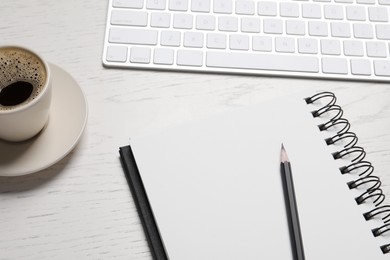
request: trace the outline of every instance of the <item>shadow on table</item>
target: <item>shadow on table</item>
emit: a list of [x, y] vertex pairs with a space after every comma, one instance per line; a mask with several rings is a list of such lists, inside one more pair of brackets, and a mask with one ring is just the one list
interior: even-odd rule
[[43, 185], [48, 183], [61, 173], [64, 169], [70, 162], [77, 151], [77, 146], [75, 149], [61, 160], [52, 166], [44, 170], [31, 174], [21, 176], [9, 177], [4, 177], [0, 176], [0, 197], [2, 193], [8, 193], [21, 192], [36, 189]]

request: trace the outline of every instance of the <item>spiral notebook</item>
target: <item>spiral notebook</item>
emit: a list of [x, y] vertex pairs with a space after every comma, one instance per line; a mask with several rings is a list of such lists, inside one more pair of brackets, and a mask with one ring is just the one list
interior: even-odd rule
[[120, 148], [121, 159], [153, 254], [155, 259], [293, 259], [288, 223], [281, 178], [279, 157], [281, 142], [286, 147], [292, 165], [302, 238], [306, 259], [313, 260], [346, 259], [363, 260], [390, 259], [389, 207], [380, 188], [381, 182], [376, 176], [372, 164], [367, 160], [365, 151], [359, 144], [333, 93], [323, 92], [310, 97], [287, 97], [246, 108], [233, 110], [225, 114], [175, 127], [141, 137], [131, 137], [130, 146]]

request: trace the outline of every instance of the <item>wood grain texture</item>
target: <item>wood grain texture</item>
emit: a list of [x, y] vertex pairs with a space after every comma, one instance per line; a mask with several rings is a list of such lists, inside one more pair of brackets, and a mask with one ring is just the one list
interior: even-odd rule
[[118, 148], [126, 144], [129, 136], [138, 134], [236, 108], [253, 104], [282, 95], [289, 95], [300, 92], [314, 93], [323, 89], [335, 92], [347, 118], [352, 122], [352, 129], [359, 137], [359, 143], [368, 153], [367, 158], [376, 166], [375, 174], [381, 177], [384, 192], [390, 197], [390, 84], [297, 79], [264, 77], [110, 69], [102, 68], [102, 55], [107, 5], [107, 1], [81, 0], [54, 1], [46, 0], [14, 0], [0, 2], [0, 45], [13, 44], [26, 46], [39, 52], [49, 61], [62, 67], [76, 79], [87, 96], [89, 111], [89, 119], [84, 135], [75, 150], [54, 166], [35, 174], [12, 178], [0, 178], [0, 259], [151, 259], [140, 221], [118, 158]]

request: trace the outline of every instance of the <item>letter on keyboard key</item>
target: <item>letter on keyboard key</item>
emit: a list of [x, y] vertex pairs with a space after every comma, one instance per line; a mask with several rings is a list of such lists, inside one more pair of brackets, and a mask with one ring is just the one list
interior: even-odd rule
[[241, 69], [258, 70], [267, 70], [307, 72], [318, 72], [319, 70], [318, 59], [315, 57], [284, 55], [241, 53], [234, 52], [228, 53], [213, 51], [208, 51], [206, 55], [206, 64], [208, 67]]
[[213, 9], [215, 13], [219, 13], [230, 14], [233, 12], [233, 0], [214, 0], [213, 3]]
[[225, 49], [226, 47], [227, 37], [225, 34], [215, 33], [208, 33], [207, 36], [206, 44], [207, 48], [216, 49]]
[[390, 61], [388, 60], [376, 60], [375, 59], [374, 64], [375, 75], [379, 76], [383, 76], [390, 77]]
[[184, 66], [194, 66], [199, 67], [203, 65], [203, 53], [202, 51], [188, 50], [178, 50], [177, 55], [177, 65]]
[[252, 39], [252, 46], [253, 50], [258, 51], [263, 51], [268, 52], [272, 51], [272, 37], [266, 36], [254, 36]]
[[366, 46], [367, 56], [372, 57], [377, 57], [386, 58], [387, 54], [387, 48], [386, 43], [377, 41], [373, 41], [371, 42], [366, 42]]
[[318, 46], [317, 39], [309, 38], [301, 38], [299, 39], [298, 40], [298, 52], [300, 53], [317, 54], [318, 52]]
[[275, 50], [278, 52], [284, 52], [291, 53], [295, 52], [295, 43], [294, 38], [284, 37], [276, 37], [275, 40]]
[[299, 17], [299, 5], [295, 3], [280, 2], [280, 15], [283, 17]]
[[206, 13], [210, 12], [210, 0], [192, 0], [191, 3], [191, 11], [196, 12], [206, 12]]
[[250, 32], [259, 33], [260, 31], [260, 20], [259, 18], [251, 17], [243, 17], [245, 18], [241, 18], [241, 31], [244, 32]]
[[359, 41], [349, 40], [347, 40], [343, 42], [344, 51], [344, 55], [351, 56], [363, 56], [364, 54], [364, 49], [363, 42]]
[[328, 74], [347, 74], [348, 72], [348, 64], [346, 59], [340, 58], [322, 58], [322, 72]]
[[313, 18], [317, 19], [321, 18], [321, 6], [317, 4], [302, 4], [302, 16], [305, 18]]
[[109, 42], [114, 43], [126, 43], [130, 44], [151, 45], [156, 45], [157, 43], [158, 31], [156, 30], [149, 30], [126, 28], [111, 28], [109, 34]]
[[346, 12], [347, 18], [348, 20], [359, 21], [365, 21], [366, 19], [366, 11], [364, 7], [362, 6], [356, 6], [352, 5], [350, 6], [346, 6]]
[[254, 1], [240, 0], [241, 1], [236, 1], [236, 14], [253, 15], [255, 14], [255, 3]]
[[258, 4], [258, 15], [263, 16], [276, 16], [277, 14], [277, 6], [276, 2], [270, 1], [260, 1], [256, 4]]
[[229, 36], [229, 45], [230, 49], [235, 50], [249, 50], [249, 36], [247, 35], [235, 34], [233, 34]]
[[188, 0], [170, 0], [169, 3], [169, 10], [176, 11], [187, 11], [188, 9]]
[[166, 6], [166, 0], [147, 0], [146, 8], [148, 9], [159, 10], [164, 10]]
[[282, 34], [283, 32], [283, 21], [279, 19], [264, 19], [263, 21], [264, 33], [275, 34]]

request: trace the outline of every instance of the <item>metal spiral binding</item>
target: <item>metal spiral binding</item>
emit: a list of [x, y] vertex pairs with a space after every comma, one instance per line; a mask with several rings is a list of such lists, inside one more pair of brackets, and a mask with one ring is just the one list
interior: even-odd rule
[[[337, 99], [333, 92], [322, 92], [305, 99], [307, 104], [312, 104], [320, 100], [326, 103], [322, 107], [312, 112], [313, 117], [320, 117], [324, 115], [330, 118], [327, 122], [318, 126], [320, 131], [326, 131], [330, 129], [338, 127], [340, 128], [334, 136], [325, 139], [326, 145], [332, 145], [342, 141], [347, 141], [343, 149], [332, 154], [335, 160], [343, 158], [347, 156], [353, 156], [349, 165], [340, 168], [341, 174], [356, 173], [360, 178], [346, 183], [350, 189], [354, 189], [363, 185], [367, 188], [361, 195], [355, 198], [356, 202], [360, 204], [364, 203], [367, 199], [372, 199], [374, 204], [374, 209], [363, 214], [364, 218], [368, 221], [375, 217], [380, 216], [385, 224], [372, 230], [373, 235], [376, 237], [390, 231], [390, 205], [380, 205], [385, 201], [385, 196], [381, 188], [381, 182], [379, 177], [372, 175], [375, 169], [370, 162], [364, 160], [366, 153], [362, 147], [357, 146], [358, 138], [355, 133], [349, 131], [351, 126], [348, 120], [343, 118], [343, 111], [341, 107], [336, 104]], [[390, 252], [390, 243], [380, 247], [384, 255]]]

